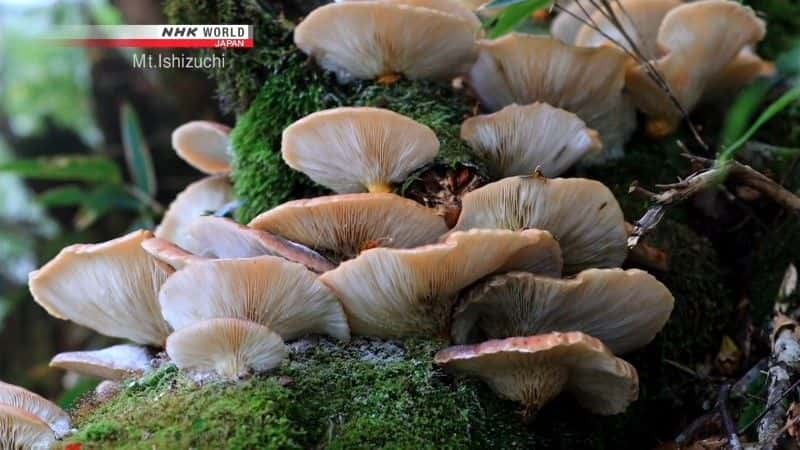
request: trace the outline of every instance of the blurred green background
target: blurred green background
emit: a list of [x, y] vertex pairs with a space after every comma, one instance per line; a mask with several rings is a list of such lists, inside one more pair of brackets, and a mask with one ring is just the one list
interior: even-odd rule
[[11, 0], [0, 0], [0, 379], [30, 388], [50, 398], [60, 398], [65, 405], [90, 386], [91, 382], [74, 379], [48, 367], [48, 361], [57, 352], [99, 347], [109, 342], [90, 331], [50, 317], [30, 297], [26, 285], [28, 273], [56, 254], [61, 247], [76, 242], [96, 242], [113, 238], [135, 228], [151, 226], [178, 191], [202, 175], [177, 159], [170, 145], [170, 133], [177, 125], [195, 118], [231, 122], [219, 114], [212, 85], [201, 71], [132, 69], [128, 50], [83, 49], [43, 45], [32, 38], [59, 24], [165, 24], [159, 0]]

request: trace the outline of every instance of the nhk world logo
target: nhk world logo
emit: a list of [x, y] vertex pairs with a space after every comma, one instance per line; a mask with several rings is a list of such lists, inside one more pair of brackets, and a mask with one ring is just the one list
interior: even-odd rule
[[252, 25], [120, 25], [118, 26], [68, 26], [58, 27], [52, 35], [45, 36], [47, 40], [53, 41], [61, 45], [104, 48], [175, 49], [250, 48], [254, 45]]

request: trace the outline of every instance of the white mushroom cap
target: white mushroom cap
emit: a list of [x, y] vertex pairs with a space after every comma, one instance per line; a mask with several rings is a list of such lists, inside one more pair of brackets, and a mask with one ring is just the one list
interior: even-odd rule
[[11, 406], [0, 404], [0, 448], [5, 449], [49, 449], [55, 445], [55, 435], [49, 426], [39, 418], [21, 409]]
[[602, 150], [602, 143], [597, 132], [586, 127], [585, 123], [576, 115], [544, 103], [537, 102], [526, 106], [512, 104], [493, 114], [472, 117], [464, 122], [461, 127], [461, 138], [468, 142], [473, 151], [486, 162], [491, 175], [496, 178], [533, 173], [538, 167], [545, 176], [558, 176], [588, 154]]
[[620, 267], [627, 254], [627, 235], [621, 208], [609, 189], [597, 181], [578, 178], [548, 179], [538, 175], [506, 178], [486, 185], [467, 194], [462, 199], [462, 212], [453, 230], [467, 230], [475, 228], [494, 228], [516, 230], [535, 228], [550, 231], [559, 243], [564, 257], [564, 269], [566, 273], [574, 273], [587, 268]]
[[170, 241], [181, 247], [186, 248], [185, 227], [198, 217], [213, 212], [234, 200], [233, 189], [226, 177], [219, 176], [217, 177], [207, 177], [190, 185], [179, 194], [168, 208], [159, 226], [155, 231], [155, 235], [159, 238]]
[[[673, 94], [687, 111], [691, 111], [702, 97], [706, 89], [714, 84], [717, 78], [745, 47], [755, 44], [764, 37], [766, 30], [765, 22], [758, 18], [751, 8], [730, 0], [702, 0], [675, 7], [665, 16], [658, 30], [658, 50], [662, 57], [653, 63], [655, 67], [670, 86]], [[680, 113], [665, 93], [647, 74], [642, 66], [628, 72], [627, 86], [637, 107], [651, 118], [647, 130], [654, 135], [664, 135], [674, 130], [680, 120]]]
[[349, 329], [341, 305], [332, 292], [317, 280], [316, 275], [301, 265], [271, 256], [262, 256], [257, 258], [202, 261], [191, 264], [171, 276], [163, 286], [159, 296], [164, 317], [176, 331], [200, 321], [215, 318], [235, 318], [252, 321], [268, 327], [279, 334], [285, 340], [291, 340], [309, 333], [325, 333], [342, 340], [349, 339]]
[[343, 194], [288, 202], [258, 216], [250, 222], [249, 227], [267, 231], [318, 250], [335, 255], [342, 259], [349, 259], [358, 255], [360, 251], [375, 247], [410, 248], [433, 243], [448, 230], [443, 219], [432, 210], [414, 201], [389, 193]]
[[[654, 59], [660, 56], [657, 44], [658, 29], [663, 19], [669, 11], [682, 4], [681, 0], [618, 0], [612, 4], [612, 10], [624, 28], [625, 33], [633, 39], [638, 49], [649, 59]], [[593, 27], [586, 24], [581, 27], [574, 40], [574, 45], [589, 47], [595, 47], [620, 44], [627, 50], [633, 51], [620, 28], [613, 24], [604, 11], [595, 11], [592, 17]], [[610, 41], [609, 36], [616, 42]]]
[[303, 264], [313, 271], [320, 273], [332, 269], [335, 265], [320, 255], [304, 246], [291, 242], [267, 232], [241, 225], [230, 219], [210, 216], [204, 216], [196, 219], [186, 227], [185, 240], [188, 251], [202, 257], [217, 259], [246, 258], [266, 255], [279, 256], [291, 261]]
[[306, 174], [314, 181], [339, 193], [372, 192], [389, 192], [392, 184], [404, 181], [410, 172], [432, 161], [438, 153], [439, 142], [434, 132], [426, 126], [393, 111], [377, 108], [355, 108], [343, 107], [313, 113], [297, 121], [284, 130], [282, 138], [282, 156], [287, 165]]
[[400, 74], [412, 79], [430, 78], [439, 79], [448, 79], [464, 74], [475, 59], [475, 39], [480, 30], [475, 22], [443, 11], [445, 2], [424, 1], [428, 4], [438, 3], [441, 7], [436, 9], [408, 5], [403, 2], [359, 1], [328, 4], [314, 10], [294, 30], [294, 41], [301, 50], [315, 59], [322, 68], [335, 72], [340, 82], [348, 82], [353, 79], [372, 79], [383, 75]]
[[4, 405], [9, 406], [23, 410], [45, 422], [55, 434], [59, 438], [64, 436], [70, 432], [71, 428], [69, 415], [55, 404], [37, 394], [18, 386], [2, 382], [0, 382], [0, 405]]
[[119, 381], [135, 377], [139, 377], [152, 370], [152, 356], [148, 350], [140, 346], [123, 344], [92, 351], [83, 351], [59, 353], [50, 361], [50, 366], [77, 373], [81, 375], [102, 379]]
[[467, 345], [451, 347], [438, 352], [434, 361], [448, 370], [481, 378], [500, 396], [523, 403], [528, 414], [534, 414], [562, 391], [570, 392], [581, 405], [594, 413], [606, 415], [621, 413], [638, 397], [638, 376], [634, 367], [623, 360], [614, 356], [599, 340], [579, 332], [568, 332], [488, 341], [474, 346]]
[[615, 354], [625, 353], [647, 345], [664, 326], [673, 308], [674, 300], [668, 289], [651, 275], [640, 270], [602, 269], [590, 269], [580, 273], [573, 279], [554, 279], [521, 272], [498, 275], [473, 287], [468, 291], [453, 317], [452, 334], [454, 342], [460, 344], [474, 342], [474, 338], [479, 336], [491, 339], [533, 335], [565, 330], [580, 331], [601, 340]]
[[101, 244], [79, 244], [66, 247], [54, 258], [40, 269], [29, 274], [29, 287], [35, 301], [45, 308], [49, 314], [57, 318], [70, 320], [108, 336], [125, 338], [141, 344], [162, 346], [169, 332], [169, 327], [162, 317], [157, 298], [158, 291], [167, 275], [158, 267], [158, 263], [141, 248], [141, 242], [153, 236], [151, 232], [140, 230]]
[[575, 39], [585, 23], [578, 19], [589, 20], [597, 9], [592, 3], [583, 1], [579, 2], [566, 0], [567, 2], [559, 0], [558, 5], [564, 9], [556, 17], [551, 23], [550, 29], [550, 33], [553, 38], [557, 39], [566, 44], [575, 44]]
[[442, 243], [411, 249], [376, 248], [362, 252], [357, 258], [342, 263], [339, 267], [320, 276], [320, 280], [336, 292], [342, 302], [353, 333], [378, 337], [429, 336], [444, 332], [448, 324], [455, 297], [461, 289], [490, 274], [514, 270], [527, 270], [556, 276], [560, 274], [561, 258], [558, 246], [548, 233], [538, 230], [515, 232], [504, 230], [473, 230], [468, 232], [453, 233]]
[[166, 240], [157, 238], [151, 238], [143, 241], [141, 245], [144, 251], [157, 260], [165, 274], [170, 275], [176, 270], [179, 270], [191, 263], [211, 259], [193, 254]]
[[521, 105], [541, 101], [576, 114], [591, 128], [599, 131], [608, 155], [615, 155], [621, 152], [621, 147], [635, 128], [635, 112], [623, 93], [627, 55], [620, 50], [612, 47], [594, 48], [574, 47], [550, 38], [518, 34], [510, 34], [498, 39], [479, 41], [479, 57], [469, 73], [469, 81], [483, 105], [491, 111], [496, 111], [505, 106], [516, 103]]
[[239, 379], [249, 374], [265, 372], [278, 366], [288, 353], [285, 345], [278, 334], [264, 326], [249, 321], [230, 318], [203, 320], [169, 335], [166, 347], [168, 355], [180, 369], [202, 372], [214, 372], [221, 377], [231, 380]]
[[481, 29], [481, 22], [477, 15], [465, 4], [464, 0], [379, 0], [390, 4], [405, 5], [430, 9], [446, 13], [459, 18], [471, 24], [476, 29]]
[[197, 169], [209, 175], [227, 174], [231, 171], [230, 128], [222, 124], [208, 121], [191, 121], [176, 128], [172, 134], [172, 145], [178, 156]]

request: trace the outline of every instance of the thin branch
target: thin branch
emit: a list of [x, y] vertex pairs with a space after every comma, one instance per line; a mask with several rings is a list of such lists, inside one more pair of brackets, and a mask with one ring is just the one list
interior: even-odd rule
[[732, 450], [742, 450], [742, 445], [739, 440], [735, 424], [733, 421], [727, 408], [727, 402], [731, 387], [731, 385], [725, 382], [720, 388], [718, 399], [720, 414], [721, 412], [722, 422], [727, 435], [728, 442]]
[[768, 403], [764, 409], [755, 417], [747, 424], [741, 429], [740, 433], [744, 433], [763, 418], [767, 413], [780, 403], [795, 389], [800, 385], [800, 380], [797, 380], [790, 386], [786, 389], [772, 402]]
[[643, 217], [634, 223], [634, 228], [628, 239], [628, 245], [630, 249], [639, 242], [640, 238], [655, 228], [664, 216], [666, 208], [671, 207], [684, 201], [705, 190], [717, 187], [726, 180], [731, 180], [754, 189], [784, 208], [796, 214], [800, 213], [800, 197], [782, 187], [778, 183], [747, 165], [731, 160], [721, 163], [717, 160], [709, 159], [687, 154], [682, 155], [700, 166], [709, 168], [694, 173], [677, 183], [656, 185], [660, 192], [654, 193], [641, 188], [636, 183], [632, 184], [629, 192], [648, 198], [653, 202], [653, 206], [645, 213]]

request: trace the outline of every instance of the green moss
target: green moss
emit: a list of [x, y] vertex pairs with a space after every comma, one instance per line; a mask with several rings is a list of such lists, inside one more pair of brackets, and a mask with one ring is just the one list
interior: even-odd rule
[[[75, 422], [80, 431], [68, 441], [81, 443], [84, 448], [148, 449], [153, 448], [383, 448], [411, 449], [444, 448], [528, 448], [603, 449], [648, 448], [674, 431], [661, 412], [687, 407], [676, 400], [675, 395], [688, 395], [680, 375], [661, 364], [661, 357], [688, 357], [680, 345], [665, 344], [674, 339], [687, 339], [684, 331], [676, 332], [672, 323], [649, 352], [631, 357], [641, 373], [641, 398], [625, 414], [609, 417], [593, 416], [577, 407], [568, 395], [562, 396], [545, 408], [531, 425], [522, 423], [517, 404], [499, 399], [478, 381], [452, 378], [432, 365], [433, 353], [444, 344], [436, 341], [407, 340], [401, 343], [359, 340], [344, 348], [324, 340], [300, 342], [290, 360], [269, 376], [250, 379], [239, 384], [213, 383], [200, 387], [170, 366], [124, 388], [116, 397], [96, 408], [79, 414]], [[678, 295], [679, 306], [700, 300], [697, 295]], [[689, 331], [701, 333], [699, 326]], [[689, 395], [684, 401], [694, 401]]]
[[232, 51], [227, 57], [230, 64], [223, 70], [212, 72], [223, 103], [242, 113], [232, 134], [235, 161], [234, 178], [236, 194], [243, 204], [236, 214], [239, 221], [247, 221], [260, 212], [290, 199], [323, 194], [326, 190], [313, 184], [303, 175], [293, 171], [285, 165], [280, 157], [280, 142], [282, 130], [301, 117], [320, 110], [342, 106], [371, 106], [389, 109], [410, 117], [432, 128], [441, 141], [441, 157], [449, 163], [467, 160], [466, 145], [458, 138], [460, 124], [470, 114], [471, 104], [467, 97], [454, 92], [449, 85], [434, 82], [402, 80], [388, 87], [368, 82], [339, 85], [333, 76], [320, 70], [293, 44], [291, 25], [276, 19], [276, 13], [251, 1], [239, 2], [221, 1], [218, 8], [211, 7], [212, 2], [189, 2], [173, 0], [166, 3], [165, 10], [172, 21], [187, 23], [255, 23], [256, 42], [269, 42], [248, 52]]
[[299, 118], [320, 110], [342, 106], [371, 106], [389, 109], [410, 117], [430, 127], [435, 131], [441, 142], [441, 156], [450, 163], [468, 160], [465, 144], [458, 138], [460, 124], [468, 114], [469, 109], [466, 98], [454, 96], [449, 87], [429, 82], [412, 82], [403, 80], [391, 86], [380, 86], [365, 82], [344, 86], [337, 85], [332, 78], [303, 63], [305, 57], [292, 50], [283, 55], [281, 76], [268, 80], [251, 107], [239, 120], [233, 131], [232, 140], [236, 155], [234, 177], [237, 197], [243, 202], [237, 213], [239, 221], [247, 221], [257, 214], [287, 200], [323, 194], [327, 191], [309, 181], [303, 174], [295, 172], [284, 164], [280, 156], [280, 143], [282, 130]]

